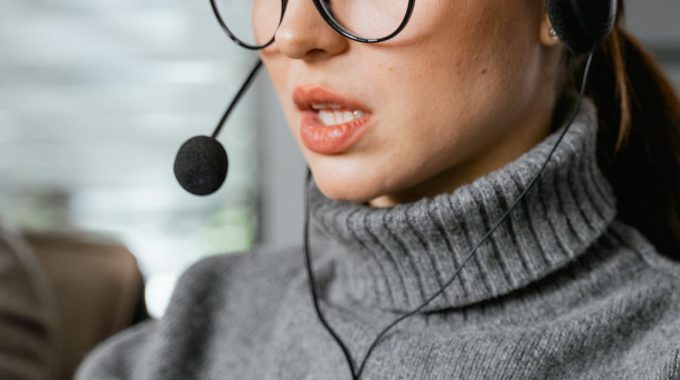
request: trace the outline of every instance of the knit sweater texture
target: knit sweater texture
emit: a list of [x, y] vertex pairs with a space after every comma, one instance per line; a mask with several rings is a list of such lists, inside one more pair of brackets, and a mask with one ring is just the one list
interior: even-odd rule
[[[615, 194], [596, 161], [597, 116], [593, 102], [586, 98], [576, 119], [537, 182], [509, 217], [476, 252], [446, 291], [419, 313], [401, 322], [382, 339], [366, 363], [361, 380], [424, 379], [680, 379], [680, 265], [660, 254], [640, 232], [617, 218]], [[199, 261], [182, 274], [163, 318], [138, 324], [108, 339], [90, 353], [77, 372], [77, 380], [143, 379], [163, 380], [212, 379], [287, 380], [352, 379], [345, 359], [336, 343], [320, 323], [313, 309], [301, 244], [273, 249], [257, 246], [248, 252], [213, 256]], [[515, 200], [542, 165], [565, 125], [508, 164], [452, 191], [384, 208], [326, 198], [313, 181], [310, 185], [310, 246], [321, 310], [346, 344], [356, 365], [382, 328], [401, 314], [420, 305], [455, 273], [469, 252]]]

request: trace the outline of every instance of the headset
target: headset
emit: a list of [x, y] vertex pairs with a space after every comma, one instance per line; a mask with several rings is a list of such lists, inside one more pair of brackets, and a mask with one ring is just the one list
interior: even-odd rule
[[[306, 267], [313, 304], [317, 317], [342, 350], [348, 365], [353, 380], [359, 380], [368, 359], [382, 337], [396, 324], [420, 311], [443, 292], [455, 279], [460, 271], [472, 257], [477, 250], [506, 219], [532, 187], [541, 174], [579, 112], [586, 88], [594, 52], [598, 46], [613, 30], [617, 19], [619, 8], [619, 0], [546, 0], [546, 12], [551, 22], [554, 33], [573, 55], [587, 55], [577, 102], [569, 117], [565, 127], [540, 169], [515, 201], [467, 255], [459, 267], [441, 289], [412, 311], [405, 313], [386, 326], [375, 338], [360, 362], [357, 370], [346, 345], [325, 318], [319, 307], [309, 249], [309, 207], [308, 186], [311, 179], [311, 171], [307, 166], [305, 202], [304, 247]], [[216, 139], [228, 117], [252, 82], [263, 63], [258, 60], [220, 120], [211, 136], [197, 136], [190, 139], [181, 146], [176, 156], [174, 167], [174, 173], [181, 187], [192, 194], [202, 196], [212, 194], [220, 188], [226, 179], [229, 165], [228, 156], [224, 148]]]

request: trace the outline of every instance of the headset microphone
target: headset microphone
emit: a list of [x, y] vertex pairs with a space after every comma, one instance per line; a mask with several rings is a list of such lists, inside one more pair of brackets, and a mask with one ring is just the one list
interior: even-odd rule
[[212, 136], [199, 135], [191, 138], [182, 145], [177, 153], [174, 165], [174, 174], [182, 188], [192, 194], [202, 196], [212, 194], [220, 188], [226, 179], [229, 165], [227, 152], [217, 138], [227, 119], [252, 82], [262, 65], [262, 61], [258, 59], [256, 64], [221, 118]]

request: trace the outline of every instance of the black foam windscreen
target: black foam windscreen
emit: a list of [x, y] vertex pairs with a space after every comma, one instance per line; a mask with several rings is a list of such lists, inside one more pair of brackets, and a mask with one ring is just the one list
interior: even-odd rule
[[584, 53], [591, 50], [613, 30], [616, 20], [618, 0], [548, 0], [546, 6], [547, 12], [553, 27], [561, 41], [572, 51], [576, 53]]
[[195, 195], [208, 195], [213, 193], [221, 187], [225, 180], [227, 175], [229, 163], [227, 154], [224, 148], [216, 139], [206, 136], [195, 136], [184, 143], [180, 148], [176, 156], [174, 167], [174, 173], [181, 186], [187, 191]]

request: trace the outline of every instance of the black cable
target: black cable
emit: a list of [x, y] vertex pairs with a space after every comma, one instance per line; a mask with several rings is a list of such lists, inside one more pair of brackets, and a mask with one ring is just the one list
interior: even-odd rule
[[311, 179], [311, 171], [307, 167], [305, 202], [304, 249], [311, 293], [315, 310], [321, 322], [341, 348], [350, 368], [353, 380], [358, 380], [370, 355], [385, 334], [398, 323], [420, 311], [445, 290], [455, 279], [462, 268], [466, 265], [477, 250], [491, 235], [510, 214], [533, 186], [543, 171], [562, 140], [578, 115], [584, 97], [593, 57], [593, 50], [588, 54], [577, 103], [568, 120], [567, 124], [538, 172], [511, 206], [492, 228], [487, 232], [481, 240], [468, 254], [463, 262], [448, 281], [435, 293], [417, 308], [397, 318], [383, 329], [374, 340], [367, 351], [357, 373], [348, 348], [343, 341], [328, 323], [320, 310], [315, 289], [308, 243], [309, 213], [309, 186]]
[[[340, 346], [348, 362], [351, 373], [353, 379], [355, 379], [355, 369], [348, 349], [344, 343], [334, 330], [331, 327], [321, 312], [319, 307], [314, 282], [313, 272], [311, 268], [311, 260], [309, 254], [308, 240], [309, 224], [309, 202], [308, 191], [305, 191], [305, 210], [306, 208], [304, 224], [304, 245], [309, 282], [311, 292], [314, 306], [316, 313], [320, 321]], [[309, 185], [311, 178], [311, 172], [308, 167], [306, 179], [306, 184]]]
[[230, 114], [252, 82], [259, 69], [262, 67], [262, 62], [259, 58], [255, 65], [232, 101], [227, 108], [222, 117], [218, 123], [212, 135], [212, 138], [216, 139], [222, 129], [225, 122]]

